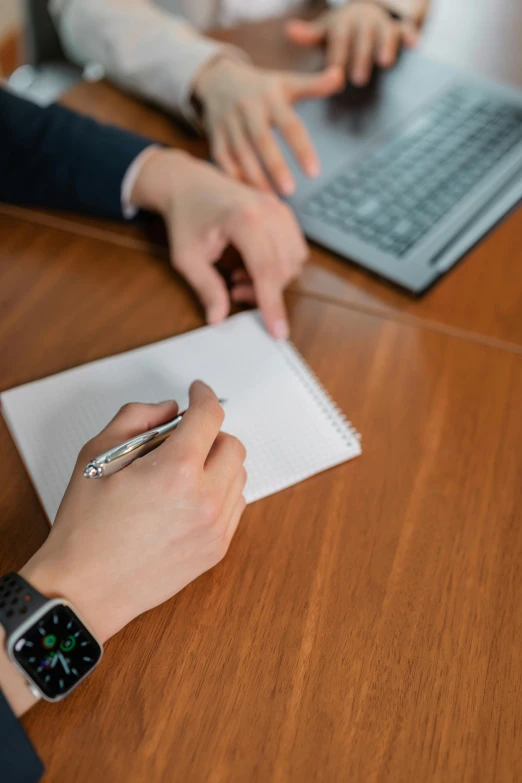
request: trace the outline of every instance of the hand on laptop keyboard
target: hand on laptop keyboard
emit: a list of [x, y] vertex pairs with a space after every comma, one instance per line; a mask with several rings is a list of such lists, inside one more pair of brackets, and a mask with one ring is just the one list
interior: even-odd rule
[[[394, 17], [384, 3], [363, 1], [351, 2], [325, 12], [312, 21], [292, 20], [286, 26], [286, 34], [293, 42], [303, 46], [314, 46], [325, 43], [328, 64], [341, 67], [347, 75], [348, 80], [357, 86], [363, 86], [368, 83], [374, 65], [386, 68], [394, 64], [401, 46], [414, 47], [418, 38], [418, 25], [411, 19]], [[402, 5], [412, 5], [403, 1]]]
[[266, 170], [276, 189], [283, 195], [289, 196], [295, 190], [295, 181], [271, 128], [279, 129], [305, 174], [313, 177], [319, 173], [319, 162], [307, 130], [293, 109], [292, 104], [301, 99], [327, 97], [343, 88], [343, 74], [339, 68], [328, 68], [320, 73], [295, 73], [262, 69], [224, 56], [213, 60], [197, 75], [193, 93], [201, 105], [204, 124], [209, 136], [213, 160], [230, 176], [264, 190], [273, 190], [265, 172]]

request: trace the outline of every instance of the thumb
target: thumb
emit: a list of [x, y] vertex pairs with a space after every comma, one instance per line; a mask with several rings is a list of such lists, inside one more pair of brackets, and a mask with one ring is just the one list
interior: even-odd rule
[[282, 74], [282, 83], [289, 101], [293, 102], [305, 98], [315, 98], [326, 97], [339, 91], [344, 87], [345, 77], [343, 71], [339, 66], [332, 65], [319, 73], [312, 74], [286, 73]]
[[311, 46], [319, 44], [325, 38], [326, 32], [326, 25], [320, 18], [311, 22], [298, 19], [292, 19], [287, 22], [284, 29], [286, 37], [293, 42], [301, 46]]
[[181, 272], [196, 292], [205, 310], [207, 322], [211, 324], [218, 323], [226, 318], [230, 309], [230, 299], [224, 279], [210, 262], [195, 259], [193, 257], [186, 263], [181, 262], [176, 264], [176, 268]]
[[420, 35], [418, 27], [416, 27], [414, 23], [410, 21], [406, 21], [401, 24], [401, 29], [403, 41], [406, 46], [410, 48], [414, 48], [418, 44]]

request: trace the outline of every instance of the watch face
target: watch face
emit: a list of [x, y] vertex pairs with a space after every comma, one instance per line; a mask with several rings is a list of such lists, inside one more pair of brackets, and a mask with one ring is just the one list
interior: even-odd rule
[[58, 699], [65, 695], [77, 685], [79, 681], [95, 667], [103, 652], [97, 641], [68, 606], [60, 604], [52, 608], [17, 640], [12, 650], [15, 659], [48, 699]]

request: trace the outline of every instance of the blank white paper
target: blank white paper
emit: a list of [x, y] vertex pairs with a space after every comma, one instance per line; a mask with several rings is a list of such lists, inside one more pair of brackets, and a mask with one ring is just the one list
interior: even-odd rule
[[237, 436], [246, 446], [248, 479], [245, 496], [249, 504], [361, 454], [360, 438], [337, 408], [291, 343], [274, 341], [266, 332], [258, 312], [247, 312], [232, 317], [218, 326], [206, 327], [141, 348], [95, 362], [6, 391], [1, 396], [3, 413], [49, 519], [54, 520], [80, 449], [105, 426], [123, 404], [130, 401], [153, 402], [176, 398], [182, 411], [188, 403], [188, 389], [193, 379], [202, 379], [213, 388], [219, 398], [226, 398], [224, 430]]

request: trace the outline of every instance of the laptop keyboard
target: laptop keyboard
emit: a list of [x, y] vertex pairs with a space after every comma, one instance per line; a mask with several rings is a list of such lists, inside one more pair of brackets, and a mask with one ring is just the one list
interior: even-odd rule
[[302, 210], [307, 215], [333, 225], [398, 258], [403, 257], [483, 179], [493, 166], [511, 151], [522, 139], [522, 108], [490, 97], [471, 97], [464, 88], [452, 88], [434, 103], [430, 109], [399, 135], [394, 137], [365, 159], [338, 175], [304, 204]]

